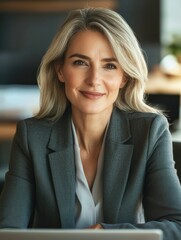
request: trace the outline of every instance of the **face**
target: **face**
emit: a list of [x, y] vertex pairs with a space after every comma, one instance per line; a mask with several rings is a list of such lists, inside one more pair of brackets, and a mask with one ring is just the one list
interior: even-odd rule
[[65, 89], [66, 95], [70, 102], [72, 106], [72, 110], [75, 114], [77, 112], [84, 114], [94, 114], [107, 113], [112, 111], [113, 105], [119, 93], [119, 89], [123, 87], [125, 83], [123, 79], [123, 71], [118, 63], [110, 44], [107, 39], [101, 32], [88, 30], [86, 31], [80, 32], [75, 35], [70, 42], [68, 49], [65, 55], [65, 58], [63, 66], [58, 66], [57, 71], [59, 80], [65, 84]]

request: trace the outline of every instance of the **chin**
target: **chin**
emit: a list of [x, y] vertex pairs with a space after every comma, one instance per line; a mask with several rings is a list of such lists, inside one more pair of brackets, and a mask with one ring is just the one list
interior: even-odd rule
[[90, 109], [86, 108], [88, 109], [80, 109], [80, 113], [81, 112], [84, 114], [91, 115], [93, 115], [96, 114], [94, 115], [101, 114], [108, 111], [108, 108], [88, 108]]

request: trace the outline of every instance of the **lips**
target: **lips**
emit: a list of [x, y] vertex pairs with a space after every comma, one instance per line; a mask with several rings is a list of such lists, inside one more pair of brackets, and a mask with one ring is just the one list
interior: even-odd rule
[[85, 97], [91, 99], [98, 99], [105, 95], [106, 94], [98, 92], [90, 91], [80, 91], [81, 94]]

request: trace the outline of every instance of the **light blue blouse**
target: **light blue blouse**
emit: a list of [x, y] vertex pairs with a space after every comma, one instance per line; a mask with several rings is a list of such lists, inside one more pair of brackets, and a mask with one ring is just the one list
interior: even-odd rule
[[103, 165], [104, 151], [105, 135], [99, 156], [96, 176], [93, 184], [92, 193], [90, 190], [86, 177], [84, 173], [83, 167], [80, 154], [80, 149], [74, 124], [72, 121], [72, 125], [74, 140], [75, 161], [76, 171], [76, 194], [75, 217], [75, 228], [86, 228], [90, 226], [98, 223], [103, 222], [103, 207], [102, 180], [102, 171]]

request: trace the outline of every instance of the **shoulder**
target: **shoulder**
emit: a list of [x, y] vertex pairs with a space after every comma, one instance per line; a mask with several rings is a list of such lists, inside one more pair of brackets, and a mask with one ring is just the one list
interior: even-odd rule
[[116, 110], [120, 116], [120, 117], [124, 116], [130, 123], [143, 124], [151, 125], [153, 124], [157, 126], [163, 126], [168, 127], [168, 121], [166, 117], [162, 114], [158, 114], [154, 113], [146, 112], [124, 111], [117, 109]]
[[50, 121], [46, 119], [38, 119], [34, 117], [30, 118], [29, 118], [22, 120], [20, 120], [17, 125], [17, 130], [26, 131], [30, 130], [33, 131], [38, 131], [38, 132], [47, 130], [51, 128], [52, 128], [52, 126], [56, 123], [51, 121]]
[[59, 131], [61, 128], [61, 131], [65, 131], [66, 128], [67, 130], [67, 125], [68, 125], [71, 119], [71, 116], [69, 111], [65, 111], [65, 113], [58, 119], [54, 121], [50, 120], [46, 118], [39, 119], [35, 117], [29, 118], [19, 121], [17, 125], [17, 129], [16, 134], [27, 134], [27, 135], [39, 138], [41, 137], [42, 138], [46, 136], [47, 135], [49, 135], [52, 130], [55, 129], [55, 131]]
[[123, 125], [128, 128], [131, 133], [132, 131], [132, 134], [138, 134], [136, 135], [147, 134], [157, 136], [161, 134], [165, 131], [169, 131], [169, 126], [167, 118], [164, 115], [160, 114], [152, 113], [136, 112], [132, 112], [124, 111], [117, 109], [116, 109], [115, 113], [117, 120], [121, 126], [122, 125]]
[[55, 123], [49, 122], [48, 120], [44, 119], [38, 119], [34, 117], [30, 118], [29, 118], [22, 120], [20, 120], [17, 124], [16, 132], [15, 135], [14, 140], [21, 143], [21, 145], [28, 145], [28, 142], [37, 142], [37, 141], [41, 142], [46, 140], [50, 134], [52, 127]]
[[135, 112], [131, 113], [128, 113], [127, 115], [130, 122], [132, 123], [134, 122], [143, 127], [145, 126], [147, 127], [149, 126], [153, 128], [162, 128], [164, 129], [169, 127], [168, 121], [166, 117], [162, 114], [150, 113]]

